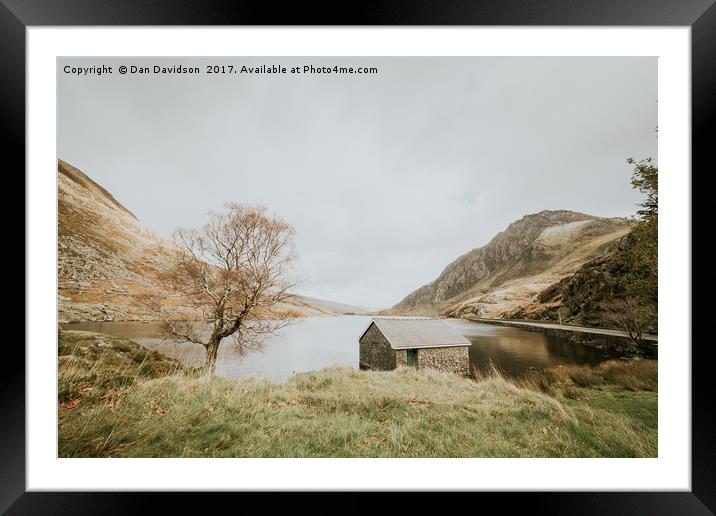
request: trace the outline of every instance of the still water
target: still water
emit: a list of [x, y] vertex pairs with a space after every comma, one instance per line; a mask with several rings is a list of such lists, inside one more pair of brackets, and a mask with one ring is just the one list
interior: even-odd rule
[[573, 342], [567, 338], [547, 335], [514, 327], [510, 327], [459, 320], [448, 320], [449, 324], [472, 343], [469, 352], [471, 370], [476, 369], [483, 371], [489, 370], [492, 365], [502, 372], [512, 376], [519, 376], [532, 369], [540, 370], [548, 367], [571, 364], [586, 365], [595, 365], [610, 358], [605, 351]]
[[[297, 320], [268, 339], [259, 350], [237, 351], [229, 338], [222, 342], [217, 361], [217, 375], [230, 378], [260, 377], [283, 382], [296, 373], [317, 370], [334, 364], [358, 368], [358, 339], [372, 318], [364, 316], [341, 316], [308, 318]], [[561, 364], [596, 364], [606, 359], [602, 351], [571, 342], [567, 339], [514, 328], [459, 320], [448, 320], [447, 323], [473, 343], [469, 351], [471, 368], [487, 370], [491, 364], [508, 375], [518, 376], [533, 368], [540, 369]], [[157, 324], [140, 322], [89, 322], [62, 324], [62, 329], [94, 331], [123, 337], [172, 357], [191, 367], [201, 366], [204, 361], [204, 348], [197, 344], [176, 342], [162, 338]]]

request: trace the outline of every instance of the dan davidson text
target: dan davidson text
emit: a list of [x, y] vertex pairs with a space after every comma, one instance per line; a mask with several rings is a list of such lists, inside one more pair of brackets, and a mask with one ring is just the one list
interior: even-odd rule
[[256, 74], [261, 75], [284, 74], [305, 74], [309, 75], [320, 74], [378, 74], [378, 68], [366, 66], [323, 66], [307, 65], [287, 66], [274, 64], [254, 66], [239, 66], [227, 64], [221, 65], [187, 66], [183, 65], [169, 66], [156, 65], [152, 66], [125, 65], [117, 66], [100, 65], [96, 66], [63, 66], [63, 73], [81, 76], [94, 75], [98, 76], [115, 73], [133, 75], [176, 75], [211, 74]]

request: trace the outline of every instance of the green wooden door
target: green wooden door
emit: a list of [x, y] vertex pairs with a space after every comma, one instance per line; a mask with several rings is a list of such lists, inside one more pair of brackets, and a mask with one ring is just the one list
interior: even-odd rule
[[417, 365], [417, 350], [415, 349], [408, 349], [407, 352], [407, 365], [410, 367], [416, 367]]

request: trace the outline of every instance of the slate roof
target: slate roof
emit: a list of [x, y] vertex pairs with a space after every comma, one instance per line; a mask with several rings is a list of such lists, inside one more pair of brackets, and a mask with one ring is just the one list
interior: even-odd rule
[[374, 323], [388, 341], [393, 349], [404, 349], [440, 347], [470, 346], [470, 342], [454, 330], [445, 322], [439, 319], [419, 318], [376, 317], [372, 319], [371, 323], [366, 330]]

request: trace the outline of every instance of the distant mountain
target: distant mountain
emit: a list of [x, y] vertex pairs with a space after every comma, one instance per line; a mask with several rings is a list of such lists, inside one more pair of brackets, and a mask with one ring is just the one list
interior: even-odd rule
[[320, 310], [332, 315], [337, 314], [366, 315], [371, 313], [371, 309], [361, 306], [350, 305], [316, 298], [298, 295], [294, 295], [292, 301], [294, 305], [299, 306], [303, 305], [313, 310]]
[[632, 223], [626, 218], [603, 218], [566, 210], [558, 210], [527, 215], [514, 222], [485, 245], [461, 256], [447, 266], [435, 280], [409, 294], [389, 311], [393, 313], [418, 314], [438, 314], [459, 317], [503, 317], [536, 300], [538, 295], [550, 286], [575, 273], [581, 266], [601, 253], [611, 244], [629, 233]]
[[[157, 272], [168, 267], [176, 250], [172, 243], [142, 226], [138, 219], [103, 187], [79, 170], [63, 161], [58, 159], [58, 309], [60, 322], [130, 320], [150, 320], [156, 317], [139, 303], [138, 295], [150, 288], [162, 291], [156, 280]], [[296, 296], [280, 308], [290, 316], [316, 316], [349, 313], [366, 313], [366, 309], [306, 297]], [[183, 316], [181, 305], [174, 308], [178, 317]]]

